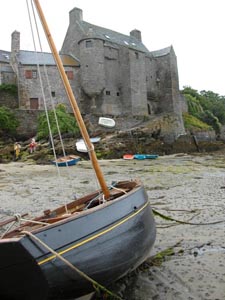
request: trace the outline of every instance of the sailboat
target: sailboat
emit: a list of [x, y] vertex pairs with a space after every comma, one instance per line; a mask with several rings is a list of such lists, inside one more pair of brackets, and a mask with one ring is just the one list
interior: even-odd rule
[[[38, 0], [33, 0], [41, 21], [60, 74], [62, 78], [75, 116], [83, 138], [89, 150], [91, 162], [100, 186], [99, 190], [93, 192], [58, 208], [44, 211], [41, 215], [30, 220], [22, 222], [15, 228], [5, 231], [0, 240], [0, 299], [21, 300], [73, 299], [92, 292], [96, 283], [100, 286], [107, 286], [137, 267], [148, 257], [155, 240], [156, 234], [155, 223], [151, 207], [145, 190], [142, 183], [138, 180], [125, 180], [107, 185], [97, 159], [70, 85], [64, 71], [63, 66], [53, 41], [41, 7]], [[0, 227], [10, 224], [19, 217], [15, 216], [0, 223]]]

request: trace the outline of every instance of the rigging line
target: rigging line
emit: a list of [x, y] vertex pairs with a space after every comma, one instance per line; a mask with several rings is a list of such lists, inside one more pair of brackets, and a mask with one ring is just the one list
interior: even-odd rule
[[[47, 82], [47, 85], [49, 92], [51, 104], [53, 110], [56, 123], [57, 127], [57, 130], [60, 137], [61, 144], [63, 145], [62, 139], [58, 122], [58, 119], [56, 114], [55, 107], [51, 94], [50, 84], [45, 62], [43, 65], [46, 78]], [[37, 35], [39, 43], [40, 51], [41, 49], [42, 59], [43, 57], [43, 51], [40, 36], [37, 23], [35, 12], [32, 0], [31, 1], [31, 5], [34, 19], [36, 28]], [[53, 137], [50, 122], [49, 122], [48, 122], [49, 129], [51, 142], [54, 154], [54, 158], [57, 159], [57, 156], [55, 150]], [[44, 102], [46, 115], [48, 120], [49, 121], [49, 118], [47, 111], [48, 111], [46, 102], [46, 98], [44, 98]], [[65, 156], [65, 152], [64, 147], [62, 147], [63, 149], [64, 156]], [[44, 62], [44, 59], [43, 60]]]
[[[56, 113], [55, 106], [51, 93], [49, 78], [47, 71], [46, 65], [44, 62], [43, 66], [44, 66], [45, 75], [47, 80], [47, 84], [49, 92], [51, 105], [53, 110], [56, 123], [57, 129], [60, 138], [61, 148], [62, 146], [63, 155], [66, 156], [65, 148], [64, 146], [62, 137], [58, 121], [58, 118]], [[43, 50], [42, 45], [38, 28], [35, 12], [34, 8], [33, 1], [31, 0], [31, 4], [34, 18], [37, 34], [38, 40], [41, 51], [43, 57]], [[53, 139], [51, 140], [52, 144], [54, 144], [54, 140]]]
[[[75, 97], [71, 86], [69, 82], [68, 76], [66, 76], [65, 70], [61, 59], [55, 45], [54, 41], [52, 37], [47, 23], [41, 7], [39, 1], [40, 0], [33, 0], [35, 5], [41, 22], [47, 39], [56, 63], [58, 71], [62, 79], [69, 100], [75, 117], [81, 132], [82, 136], [89, 146], [91, 143], [88, 132], [86, 127]], [[110, 199], [110, 193], [106, 184], [103, 173], [98, 162], [97, 157], [95, 151], [91, 151], [91, 158], [92, 166], [95, 171], [102, 189], [105, 195], [106, 199]]]
[[11, 224], [10, 224], [3, 234], [1, 235], [0, 239], [3, 239], [6, 234], [10, 231], [11, 231], [11, 230], [17, 222], [17, 220], [15, 221]]
[[[30, 10], [28, 2], [28, 0], [26, 0], [28, 13], [31, 30], [32, 37], [33, 41], [33, 44], [36, 56], [37, 64], [38, 73], [40, 82], [41, 90], [43, 98], [44, 102], [43, 100], [44, 105], [47, 122], [50, 135], [51, 137], [52, 135], [52, 134], [49, 117], [48, 115], [46, 101], [43, 85], [41, 73], [40, 68], [40, 66], [38, 62], [38, 57], [37, 53], [36, 44], [34, 36], [34, 32], [32, 23], [31, 19]], [[55, 148], [53, 147], [54, 158], [56, 159], [57, 158], [56, 155]], [[60, 176], [60, 172], [58, 168], [58, 173]], [[32, 0], [31, 1], [31, 6], [32, 4]]]
[[[47, 81], [47, 85], [49, 93], [51, 105], [54, 115], [55, 123], [56, 121], [57, 131], [60, 139], [61, 149], [62, 147], [63, 156], [66, 157], [66, 153], [60, 128], [57, 115], [56, 113], [55, 104], [52, 97], [49, 78], [46, 66], [46, 64], [44, 63], [43, 64], [45, 75]], [[42, 57], [43, 57], [43, 50], [37, 22], [33, 1], [31, 0], [31, 4], [33, 13], [34, 20], [36, 28], [37, 36], [39, 42], [39, 46], [41, 51]], [[54, 153], [55, 161], [57, 156], [55, 150], [54, 141], [51, 129], [51, 125], [50, 127], [50, 138], [52, 146]], [[69, 180], [71, 177], [70, 175], [68, 162], [66, 160], [66, 169], [68, 177]], [[65, 210], [68, 215], [67, 201], [64, 201]], [[61, 182], [62, 184], [62, 180], [60, 172], [59, 173], [59, 174]], [[56, 165], [59, 171], [59, 167], [57, 163]], [[47, 104], [46, 106], [46, 111], [47, 109]], [[43, 58], [43, 63], [44, 61], [45, 61]]]
[[[35, 52], [36, 53], [37, 65], [38, 72], [40, 83], [43, 100], [47, 122], [50, 136], [55, 160], [57, 159], [56, 153], [53, 140], [49, 117], [48, 115], [48, 111], [47, 107], [45, 94], [43, 86], [43, 82], [38, 59], [36, 44], [34, 36], [34, 32], [31, 20], [31, 16], [29, 7], [28, 0], [27, 1], [27, 7], [29, 18], [32, 36]], [[59, 168], [59, 167], [56, 163], [57, 174], [58, 172], [58, 178], [61, 184], [58, 186], [63, 187], [61, 175]], [[38, 29], [34, 11], [33, 6], [32, 0], [31, 0], [31, 4], [33, 12], [34, 19], [35, 21], [37, 34], [39, 38], [39, 43], [40, 41], [39, 33]], [[68, 213], [68, 209], [64, 198], [64, 205], [66, 213]], [[41, 53], [42, 53], [43, 56], [43, 50]]]
[[[47, 71], [46, 64], [44, 63], [43, 65], [46, 78], [47, 82], [47, 85], [49, 93], [51, 105], [54, 115], [55, 120], [56, 122], [57, 130], [60, 140], [60, 142], [64, 158], [66, 155], [66, 153], [64, 145], [63, 140], [60, 129], [58, 119], [56, 112], [55, 105], [52, 97], [50, 85], [49, 78]], [[41, 50], [42, 56], [43, 58], [43, 52], [42, 45], [39, 32], [34, 8], [33, 1], [31, 0], [31, 3], [33, 14], [36, 27], [37, 35], [39, 43], [39, 46]], [[52, 134], [52, 132], [51, 131], [50, 138], [52, 146], [54, 149], [55, 151], [54, 140]], [[68, 169], [69, 165], [68, 164], [66, 160], [66, 162], [68, 177], [70, 178]], [[57, 156], [55, 152], [55, 161]]]
[[[60, 130], [56, 113], [55, 108], [51, 94], [50, 86], [49, 81], [48, 82], [49, 92], [51, 103], [53, 109], [56, 122], [57, 126], [57, 130], [60, 138], [60, 141], [64, 157], [66, 156], [66, 154], [64, 146], [63, 141]], [[41, 44], [40, 37], [37, 24], [34, 10], [33, 1], [31, 0], [32, 7], [33, 11], [34, 18], [39, 41], [39, 45], [42, 53], [43, 53]], [[90, 149], [86, 143], [85, 139], [84, 141], [85, 145], [88, 150], [88, 154], [90, 161], [91, 159], [91, 157], [90, 152], [94, 150], [94, 148], [93, 143], [91, 149]], [[100, 184], [99, 184], [97, 176], [95, 172], [93, 170], [95, 178], [95, 182], [96, 188], [100, 188]], [[66, 162], [68, 176], [70, 179], [69, 168], [68, 163]], [[46, 69], [46, 65], [44, 63], [44, 68], [46, 73], [46, 77], [48, 81], [49, 80]], [[53, 146], [54, 142], [52, 136], [51, 137], [51, 142]], [[65, 90], [65, 87], [64, 88]]]
[[[66, 153], [64, 145], [63, 140], [60, 129], [58, 119], [56, 112], [55, 105], [52, 97], [48, 73], [47, 70], [45, 62], [43, 65], [44, 69], [45, 76], [47, 81], [47, 85], [49, 93], [51, 105], [53, 111], [57, 129], [64, 158], [65, 156], [66, 158]], [[36, 28], [37, 35], [42, 56], [43, 58], [43, 50], [37, 22], [33, 1], [31, 0], [31, 4], [34, 20]], [[54, 154], [55, 162], [57, 159], [57, 157], [55, 149], [54, 141], [50, 124], [50, 121], [49, 123], [49, 129], [50, 139], [52, 147]], [[68, 180], [69, 178], [71, 183], [72, 181], [72, 179], [70, 175], [68, 162], [66, 160], [66, 172], [67, 170]], [[67, 215], [68, 213], [68, 211], [66, 203], [67, 203], [66, 200], [64, 204], [66, 211]], [[58, 176], [62, 175], [60, 173], [58, 164], [56, 164], [56, 166], [60, 175]], [[45, 105], [47, 111], [47, 104], [46, 106]], [[49, 114], [47, 113], [46, 113], [47, 115]], [[44, 58], [43, 61], [44, 63]], [[62, 184], [62, 179], [61, 182]]]

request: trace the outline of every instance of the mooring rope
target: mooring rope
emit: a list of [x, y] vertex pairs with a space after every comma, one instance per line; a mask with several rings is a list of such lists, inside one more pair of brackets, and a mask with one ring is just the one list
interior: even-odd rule
[[27, 219], [22, 217], [21, 214], [17, 213], [15, 215], [14, 213], [15, 220], [11, 222], [13, 223], [11, 224], [10, 225], [4, 232], [1, 236], [0, 239], [3, 239], [8, 232], [13, 228], [16, 223], [19, 223], [20, 226], [21, 222], [27, 222], [39, 225], [43, 225], [45, 226], [49, 225], [49, 223], [37, 221], [31, 219]]
[[14, 225], [17, 221], [14, 221], [4, 232], [1, 236], [0, 240], [1, 239], [3, 239], [6, 234], [12, 229]]
[[87, 280], [92, 283], [94, 288], [97, 290], [97, 288], [101, 289], [104, 293], [105, 292], [116, 299], [123, 300], [121, 297], [108, 290], [107, 288], [100, 284], [96, 281], [83, 272], [72, 264], [62, 256], [37, 237], [30, 232], [26, 231], [22, 231], [21, 233], [26, 235], [28, 236], [35, 241], [39, 243], [54, 255], [59, 259], [62, 261], [69, 267]]

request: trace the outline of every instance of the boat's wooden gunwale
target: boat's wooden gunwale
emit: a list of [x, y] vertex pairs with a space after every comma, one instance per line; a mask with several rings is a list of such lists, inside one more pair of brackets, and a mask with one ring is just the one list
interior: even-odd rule
[[[19, 237], [22, 231], [29, 231], [35, 234], [42, 231], [47, 228], [51, 228], [73, 220], [77, 218], [85, 216], [92, 213], [97, 210], [103, 209], [107, 206], [111, 205], [113, 201], [114, 202], [120, 201], [129, 194], [130, 195], [136, 192], [138, 188], [141, 188], [140, 182], [132, 181], [130, 185], [132, 186], [135, 185], [134, 187], [127, 192], [125, 191], [115, 189], [114, 198], [98, 205], [81, 211], [76, 211], [75, 207], [87, 204], [90, 201], [94, 198], [101, 195], [100, 190], [85, 196], [79, 199], [75, 200], [67, 205], [68, 212], [73, 212], [70, 214], [66, 214], [65, 207], [63, 206], [51, 211], [47, 211], [49, 215], [54, 215], [54, 217], [49, 216], [44, 214], [44, 215], [34, 218], [33, 221], [44, 223], [42, 224], [38, 224], [32, 223], [32, 220], [26, 222], [19, 227], [12, 231], [8, 234], [6, 234], [6, 238], [13, 238], [14, 236]], [[124, 186], [128, 181], [119, 183]], [[53, 219], [55, 220], [53, 223]]]

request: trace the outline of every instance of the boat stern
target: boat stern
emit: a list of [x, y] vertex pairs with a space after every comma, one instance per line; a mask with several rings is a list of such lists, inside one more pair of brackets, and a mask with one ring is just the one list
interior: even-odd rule
[[48, 285], [46, 279], [45, 279], [41, 270], [34, 259], [26, 249], [24, 248], [19, 239], [2, 239], [0, 242], [0, 299], [9, 300], [43, 300], [47, 299], [48, 293]]

